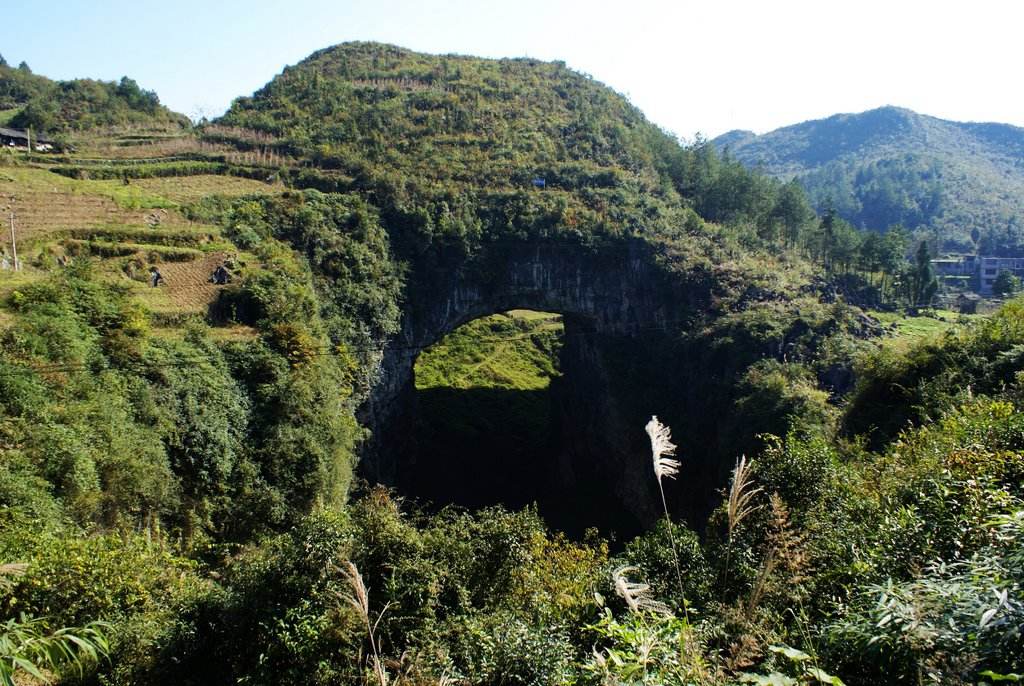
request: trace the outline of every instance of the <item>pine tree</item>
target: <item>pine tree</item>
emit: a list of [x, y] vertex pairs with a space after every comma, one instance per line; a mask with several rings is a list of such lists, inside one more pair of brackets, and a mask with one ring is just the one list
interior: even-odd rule
[[926, 306], [930, 305], [938, 289], [938, 282], [931, 264], [931, 255], [926, 241], [921, 241], [916, 254], [914, 271], [912, 281], [912, 306]]

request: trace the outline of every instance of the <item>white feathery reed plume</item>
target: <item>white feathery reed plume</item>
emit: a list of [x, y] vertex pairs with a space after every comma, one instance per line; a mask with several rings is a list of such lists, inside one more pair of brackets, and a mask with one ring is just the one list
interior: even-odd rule
[[644, 610], [667, 615], [671, 615], [671, 611], [665, 604], [650, 597], [649, 593], [650, 589], [648, 584], [631, 582], [625, 575], [630, 572], [638, 571], [635, 566], [622, 566], [613, 571], [612, 576], [616, 593], [626, 602], [628, 609], [632, 612], [638, 612]]
[[0, 589], [6, 589], [12, 587], [15, 582], [7, 577], [19, 576], [25, 573], [28, 566], [26, 563], [4, 563], [0, 565]]
[[371, 661], [374, 674], [380, 686], [387, 686], [389, 679], [380, 656], [378, 644], [375, 635], [376, 629], [391, 603], [386, 604], [375, 622], [371, 624], [369, 606], [369, 593], [355, 564], [350, 561], [345, 561], [341, 570], [345, 579], [352, 591], [351, 595], [336, 594], [342, 599], [355, 608], [365, 623], [372, 652]]
[[761, 487], [751, 489], [753, 483], [750, 473], [750, 467], [744, 454], [737, 461], [733, 471], [727, 506], [728, 533], [727, 542], [723, 586], [727, 583], [732, 543], [735, 530], [744, 519], [762, 506], [752, 505], [751, 502], [758, 492], [762, 492]]
[[645, 425], [645, 430], [650, 439], [653, 467], [662, 501], [671, 544], [673, 552], [673, 559], [685, 618], [689, 621], [688, 612], [679, 564], [679, 557], [662, 481], [663, 477], [675, 479], [681, 465], [680, 461], [669, 456], [674, 455], [677, 447], [671, 440], [671, 431], [669, 427], [661, 423], [656, 416], [652, 416], [650, 421]]
[[762, 506], [755, 506], [750, 504], [755, 495], [763, 490], [759, 488], [750, 489], [752, 482], [750, 474], [750, 467], [744, 455], [738, 460], [734, 469], [728, 502], [728, 535], [731, 540], [735, 528], [748, 516]]
[[667, 456], [674, 455], [677, 446], [671, 442], [671, 432], [669, 427], [661, 423], [655, 415], [645, 426], [645, 430], [650, 439], [654, 472], [660, 486], [662, 477], [675, 478], [680, 466], [680, 461]]

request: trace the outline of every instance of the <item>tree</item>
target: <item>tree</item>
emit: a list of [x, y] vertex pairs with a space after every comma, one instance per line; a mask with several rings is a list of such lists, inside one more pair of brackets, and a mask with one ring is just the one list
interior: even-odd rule
[[1021, 286], [1021, 281], [1011, 271], [1003, 269], [999, 271], [992, 287], [994, 294], [1000, 296], [1009, 296], [1020, 290]]
[[145, 111], [154, 112], [159, 104], [159, 98], [155, 92], [141, 89], [136, 81], [124, 75], [118, 84], [115, 90], [116, 94], [122, 98], [133, 109]]
[[906, 231], [901, 225], [897, 224], [890, 227], [884, 235], [879, 252], [880, 267], [883, 273], [882, 294], [884, 300], [886, 287], [886, 277], [890, 284], [900, 272], [901, 268], [906, 262], [906, 255], [909, 239]]
[[857, 258], [858, 268], [862, 271], [866, 273], [868, 277], [882, 270], [882, 264], [884, 245], [884, 240], [881, 234], [873, 231], [867, 231], [864, 235], [859, 247]]
[[797, 244], [802, 228], [814, 215], [804, 193], [797, 180], [793, 180], [779, 188], [770, 218], [781, 223], [782, 227], [782, 236], [786, 245], [791, 246]]
[[38, 132], [51, 130], [57, 126], [59, 117], [58, 103], [52, 98], [35, 98], [29, 102], [11, 122], [12, 125], [24, 128], [31, 128]]
[[32, 71], [28, 64], [24, 60], [18, 65], [18, 70], [27, 73], [31, 75]]
[[930, 305], [938, 289], [938, 282], [931, 264], [931, 256], [927, 241], [921, 241], [916, 252], [915, 265], [910, 280], [911, 294], [911, 306], [926, 306]]
[[822, 216], [816, 231], [810, 237], [810, 243], [809, 247], [812, 257], [822, 262], [827, 270], [830, 268], [828, 260], [831, 253], [837, 214], [830, 197], [826, 202]]
[[831, 238], [828, 263], [830, 269], [834, 271], [848, 272], [858, 255], [863, 234], [857, 230], [847, 222], [838, 218], [832, 223]]
[[8, 64], [2, 55], [1, 53], [0, 56], [0, 67], [6, 67], [10, 66]]

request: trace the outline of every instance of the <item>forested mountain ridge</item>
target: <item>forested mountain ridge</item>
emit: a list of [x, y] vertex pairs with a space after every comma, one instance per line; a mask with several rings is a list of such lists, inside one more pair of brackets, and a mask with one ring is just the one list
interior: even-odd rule
[[712, 140], [715, 146], [747, 165], [784, 180], [798, 179], [819, 212], [831, 202], [841, 217], [859, 227], [882, 231], [894, 224], [935, 232], [950, 249], [972, 250], [971, 233], [976, 230], [986, 252], [1012, 252], [1019, 248], [1024, 227], [1024, 128], [995, 123], [964, 123], [948, 121], [896, 107], [884, 107], [857, 114], [842, 114], [789, 126], [761, 135], [734, 130]]
[[155, 91], [142, 89], [137, 82], [125, 76], [116, 83], [90, 79], [55, 81], [32, 72], [31, 68], [23, 62], [18, 68], [10, 67], [0, 55], [0, 122], [19, 128], [33, 128], [36, 132], [59, 133], [101, 126], [150, 126], [179, 128], [190, 126], [189, 120], [183, 115], [173, 112], [161, 104]]
[[[743, 241], [745, 250], [766, 248], [771, 257], [781, 253], [769, 244], [784, 239], [792, 246], [816, 227], [812, 210], [799, 190], [720, 159], [711, 145], [686, 146], [651, 122], [622, 95], [561, 63], [524, 58], [492, 60], [460, 55], [428, 55], [381, 43], [355, 42], [323, 49], [284, 71], [250, 97], [238, 98], [226, 114], [204, 130], [206, 136], [236, 144], [263, 147], [303, 161], [300, 183], [324, 191], [362, 193], [380, 208], [394, 240], [416, 251], [437, 240], [466, 247], [489, 241], [533, 237], [586, 242], [602, 238], [687, 236], [688, 250], [714, 262], [726, 242]], [[723, 233], [704, 222], [735, 229]]]

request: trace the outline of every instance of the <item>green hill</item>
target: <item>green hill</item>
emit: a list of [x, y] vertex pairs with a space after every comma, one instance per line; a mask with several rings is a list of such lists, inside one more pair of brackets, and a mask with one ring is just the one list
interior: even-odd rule
[[294, 183], [324, 191], [362, 193], [377, 206], [401, 254], [418, 254], [437, 242], [468, 248], [486, 241], [540, 237], [588, 241], [598, 237], [687, 237], [686, 252], [710, 262], [736, 261], [737, 251], [775, 250], [781, 233], [792, 238], [812, 225], [813, 216], [805, 199], [789, 187], [720, 159], [710, 145], [686, 146], [650, 122], [620, 94], [560, 63], [517, 58], [494, 60], [456, 55], [427, 55], [380, 43], [347, 43], [322, 50], [284, 71], [252, 96], [237, 99], [223, 117], [203, 131], [207, 139], [288, 157], [304, 168], [294, 174]]
[[857, 114], [843, 114], [782, 128], [759, 136], [749, 132], [733, 131], [716, 138], [712, 143], [751, 168], [758, 168], [779, 179], [798, 179], [819, 212], [831, 202], [842, 217], [859, 227], [881, 231], [895, 224], [934, 232], [943, 240], [947, 249], [973, 250], [972, 232], [980, 240], [983, 252], [1009, 254], [1021, 251], [1024, 243], [1024, 129], [1004, 124], [952, 122], [893, 107], [885, 107]]
[[60, 133], [104, 126], [146, 126], [184, 128], [190, 125], [188, 118], [162, 106], [156, 93], [142, 88], [132, 79], [124, 77], [117, 83], [88, 79], [57, 81], [32, 73], [26, 64], [16, 68], [5, 65], [0, 57], [0, 110], [5, 122], [11, 126], [49, 133]]
[[[644, 242], [658, 274], [689, 287], [701, 302], [693, 317], [723, 318], [716, 327], [691, 326], [692, 347], [708, 350], [717, 338], [734, 353], [714, 362], [729, 366], [715, 402], [731, 403], [737, 374], [809, 317], [818, 325], [831, 316], [812, 294], [810, 267], [794, 254], [778, 255], [759, 231], [777, 221], [776, 207], [794, 200], [780, 185], [719, 160], [709, 148], [683, 148], [615, 92], [557, 63], [423, 55], [373, 42], [335, 46], [287, 69], [252, 97], [240, 98], [217, 123], [167, 136], [96, 130], [70, 135], [75, 148], [62, 155], [28, 156], [12, 150], [0, 155], [0, 189], [13, 200], [20, 271], [0, 271], [0, 322], [25, 334], [32, 318], [50, 325], [85, 316], [70, 292], [93, 289], [97, 308], [139, 309], [111, 331], [98, 318], [77, 334], [93, 342], [71, 357], [30, 345], [8, 345], [0, 362], [30, 376], [60, 363], [75, 383], [88, 381], [90, 364], [110, 367], [141, 388], [139, 364], [180, 364], [196, 344], [207, 359], [232, 358], [217, 380], [226, 395], [218, 402], [238, 408], [220, 474], [199, 486], [171, 467], [193, 460], [168, 431], [189, 427], [228, 439], [210, 417], [175, 417], [155, 429], [147, 416], [128, 414], [154, 450], [99, 446], [149, 475], [100, 508], [116, 469], [74, 490], [63, 485], [63, 466], [41, 478], [81, 523], [156, 516], [139, 504], [140, 492], [168, 479], [175, 491], [156, 498], [167, 528], [223, 539], [282, 529], [313, 502], [335, 504], [345, 500], [363, 427], [357, 427], [356, 411], [374, 388], [381, 351], [401, 333], [402, 315], [424, 301], [420, 294], [442, 291], [449, 274], [488, 274], [514, 250], [546, 241], [575, 254], [604, 251], [612, 268], [620, 262], [622, 244]], [[32, 417], [32, 426], [72, 425], [61, 413], [71, 392], [63, 379], [24, 390], [38, 405], [0, 408], [0, 417]], [[480, 372], [520, 383], [547, 377], [516, 356], [496, 357]], [[90, 425], [82, 421], [68, 430], [77, 437], [68, 449], [88, 474], [101, 472], [102, 452], [80, 452]], [[42, 474], [36, 435], [24, 439], [26, 473]], [[99, 389], [85, 403], [90, 408], [129, 402], [124, 395]], [[235, 282], [219, 289], [208, 277], [221, 262], [230, 262]], [[46, 92], [50, 82], [16, 68], [17, 83]], [[287, 392], [296, 398], [321, 397], [316, 412], [281, 399]], [[671, 339], [684, 324], [673, 319], [658, 333]], [[0, 245], [11, 264], [15, 248], [4, 233]], [[293, 464], [289, 453], [305, 440], [304, 460]], [[660, 375], [679, 385], [693, 372], [687, 365], [680, 375]], [[634, 351], [609, 361], [621, 367], [637, 359]], [[760, 316], [786, 320], [762, 331]], [[149, 275], [156, 267], [165, 281], [151, 288]], [[274, 384], [253, 366], [272, 365]], [[23, 94], [29, 105], [44, 95]]]
[[359, 173], [367, 165], [427, 179], [483, 187], [528, 187], [533, 177], [545, 177], [548, 187], [585, 186], [604, 188], [635, 183], [647, 189], [657, 187], [660, 156], [671, 152], [650, 144], [666, 145], [670, 140], [622, 97], [559, 62], [547, 63], [529, 59], [488, 60], [462, 56], [430, 56], [387, 45], [368, 43], [348, 43], [317, 52], [284, 72], [250, 98], [239, 98], [219, 123], [267, 132], [324, 167]]

